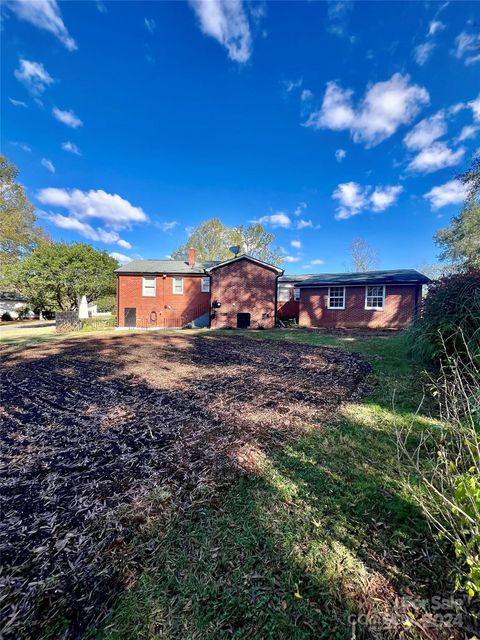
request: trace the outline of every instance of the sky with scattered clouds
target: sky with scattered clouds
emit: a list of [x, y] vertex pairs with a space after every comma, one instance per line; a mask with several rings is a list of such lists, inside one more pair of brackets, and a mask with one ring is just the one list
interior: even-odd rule
[[44, 226], [54, 238], [69, 241], [87, 241], [123, 262], [132, 258], [164, 258], [187, 239], [189, 231], [200, 222], [216, 215], [229, 225], [259, 221], [276, 235], [288, 273], [346, 270], [348, 247], [353, 238], [363, 237], [377, 249], [381, 268], [412, 268], [435, 261], [434, 233], [460, 209], [465, 194], [456, 177], [480, 150], [480, 4], [476, 2], [243, 2], [239, 0], [191, 0], [187, 2], [41, 1], [7, 0], [2, 4], [2, 151], [20, 168], [22, 180]]

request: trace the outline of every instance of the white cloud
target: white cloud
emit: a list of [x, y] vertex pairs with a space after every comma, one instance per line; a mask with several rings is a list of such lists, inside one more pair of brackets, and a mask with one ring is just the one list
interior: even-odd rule
[[75, 41], [69, 34], [67, 29], [61, 17], [60, 11], [56, 0], [7, 0], [7, 7], [20, 19], [29, 22], [35, 26], [51, 33], [70, 51], [77, 49]]
[[419, 112], [422, 106], [429, 103], [429, 95], [426, 89], [417, 85], [410, 84], [410, 76], [396, 73], [389, 80], [377, 83], [369, 87], [357, 108], [352, 105], [353, 90], [344, 89], [334, 82], [328, 82], [321, 109], [310, 115], [305, 125], [317, 129], [325, 128], [335, 130], [349, 130], [355, 143], [364, 143], [366, 147], [373, 147], [394, 134], [401, 125], [409, 123]]
[[152, 33], [155, 31], [156, 27], [156, 23], [154, 19], [145, 17], [144, 20], [144, 22], [145, 26], [150, 33]]
[[41, 165], [45, 167], [46, 169], [52, 173], [55, 173], [55, 168], [52, 162], [49, 160], [45, 158], [42, 158], [41, 163]]
[[300, 202], [296, 208], [295, 207], [294, 214], [296, 216], [300, 216], [303, 211], [307, 208], [307, 204], [304, 202]]
[[190, 0], [190, 4], [198, 18], [201, 31], [205, 34], [214, 38], [227, 49], [229, 58], [240, 63], [246, 63], [252, 54], [252, 41], [249, 23], [241, 0]]
[[347, 153], [344, 149], [337, 149], [335, 153], [335, 157], [338, 163], [339, 162], [340, 162], [346, 157]]
[[261, 224], [265, 224], [274, 227], [279, 227], [288, 228], [292, 226], [292, 221], [290, 217], [286, 213], [282, 212], [278, 212], [273, 214], [264, 216], [257, 220], [253, 220], [252, 222], [257, 222]]
[[337, 188], [332, 195], [333, 199], [337, 200], [341, 205], [337, 208], [336, 219], [340, 220], [349, 218], [358, 214], [367, 206], [368, 201], [366, 197], [365, 190], [357, 183], [351, 181], [351, 182], [339, 184]]
[[285, 262], [290, 263], [300, 262], [300, 257], [290, 256], [292, 255], [287, 255], [283, 258]]
[[173, 230], [179, 223], [176, 221], [166, 221], [164, 222], [156, 222], [155, 225], [156, 226], [164, 232], [167, 232]]
[[77, 146], [77, 145], [69, 141], [61, 143], [61, 147], [63, 150], [79, 156], [81, 156], [81, 154], [80, 150]]
[[97, 0], [96, 5], [97, 9], [100, 13], [105, 14], [107, 13], [107, 8], [105, 4], [102, 0]]
[[129, 263], [133, 259], [121, 253], [116, 252], [112, 252], [108, 255], [113, 258], [117, 260], [121, 265]]
[[34, 95], [40, 95], [49, 86], [54, 83], [53, 79], [45, 69], [43, 64], [20, 58], [19, 63], [19, 68], [14, 73], [16, 79], [20, 82]]
[[353, 1], [341, 0], [339, 1], [332, 1], [328, 2], [327, 21], [327, 31], [330, 33], [339, 37], [345, 37], [347, 34], [347, 28], [350, 15], [353, 8]]
[[73, 128], [77, 128], [83, 126], [83, 122], [78, 118], [72, 110], [68, 111], [63, 111], [54, 106], [52, 112], [55, 118], [66, 125]]
[[299, 219], [296, 224], [296, 229], [301, 230], [305, 228], [313, 228], [314, 226], [313, 222], [311, 220]]
[[117, 242], [117, 243], [121, 248], [126, 249], [128, 250], [132, 248], [132, 245], [127, 241], [123, 239], [119, 239]]
[[24, 143], [13, 141], [9, 143], [11, 144], [11, 145], [21, 149], [26, 152], [31, 152], [32, 150], [30, 146]]
[[465, 125], [462, 129], [459, 135], [457, 136], [456, 141], [458, 143], [469, 139], [473, 139], [476, 135], [480, 128], [479, 126], [471, 125]]
[[436, 140], [444, 135], [448, 131], [443, 112], [439, 112], [428, 118], [421, 120], [404, 138], [404, 143], [409, 150], [420, 150], [431, 145]]
[[130, 227], [132, 223], [145, 222], [148, 218], [142, 209], [134, 206], [117, 194], [109, 194], [102, 190], [92, 190], [87, 192], [76, 189], [71, 190], [56, 188], [46, 188], [39, 191], [36, 197], [43, 204], [66, 209], [75, 220], [81, 220], [95, 218], [101, 220], [109, 227], [116, 230]]
[[480, 93], [479, 96], [475, 99], [469, 102], [468, 105], [472, 111], [473, 115], [473, 118], [475, 122], [480, 122]]
[[428, 41], [419, 45], [414, 48], [414, 56], [415, 60], [418, 65], [423, 66], [427, 62], [433, 51], [435, 46], [434, 42]]
[[432, 209], [438, 209], [445, 206], [453, 204], [457, 205], [463, 203], [467, 195], [465, 186], [458, 180], [450, 180], [444, 184], [434, 187], [428, 193], [424, 194], [424, 198], [429, 199]]
[[320, 259], [314, 259], [310, 261], [311, 266], [312, 265], [317, 265], [324, 264], [324, 260]]
[[46, 214], [42, 216], [56, 226], [63, 229], [77, 232], [84, 237], [90, 240], [103, 242], [107, 244], [115, 243], [119, 241], [118, 233], [100, 228], [93, 228], [91, 225], [71, 216], [66, 216], [59, 214]]
[[300, 88], [301, 87], [303, 82], [303, 78], [301, 77], [297, 80], [290, 80], [282, 81], [283, 86], [284, 85], [286, 93], [290, 93], [295, 90]]
[[17, 100], [9, 97], [9, 100], [14, 106], [27, 108], [27, 104], [23, 101]]
[[430, 146], [423, 149], [417, 154], [409, 164], [407, 168], [412, 171], [422, 173], [429, 173], [437, 171], [444, 168], [454, 166], [462, 160], [466, 149], [462, 147], [454, 151], [447, 146], [444, 142], [435, 142]]
[[312, 91], [308, 89], [304, 89], [301, 94], [301, 101], [305, 102], [311, 100], [313, 97], [313, 93]]
[[[457, 36], [455, 43], [456, 46], [454, 54], [459, 60], [465, 56], [464, 62], [467, 66], [480, 61], [480, 35], [476, 34], [470, 34], [464, 31]], [[470, 52], [476, 52], [475, 55], [466, 55]]]
[[301, 249], [302, 245], [301, 241], [299, 240], [292, 240], [290, 243], [291, 246], [297, 249]]
[[429, 24], [428, 36], [432, 36], [436, 34], [436, 33], [445, 29], [446, 28], [445, 24], [438, 20], [432, 20]]
[[371, 196], [370, 199], [373, 211], [378, 212], [383, 211], [395, 203], [399, 196], [403, 191], [403, 187], [398, 185], [396, 186], [388, 186], [383, 188], [377, 186]]
[[368, 185], [364, 187], [354, 181], [346, 183], [341, 183], [333, 193], [331, 197], [339, 202], [336, 212], [335, 218], [338, 220], [344, 220], [359, 214], [363, 211], [369, 209], [376, 212], [384, 211], [395, 203], [404, 187], [398, 185], [376, 186], [372, 194], [372, 187]]

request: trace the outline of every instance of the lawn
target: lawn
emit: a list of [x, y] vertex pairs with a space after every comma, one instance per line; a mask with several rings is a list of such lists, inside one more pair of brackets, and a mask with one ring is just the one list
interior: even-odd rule
[[[154, 526], [135, 542], [143, 571], [115, 605], [113, 614], [96, 636], [104, 638], [352, 638], [351, 614], [367, 616], [373, 626], [356, 625], [356, 637], [399, 637], [401, 632], [414, 637], [443, 637], [440, 629], [428, 632], [429, 611], [419, 601], [444, 592], [446, 580], [426, 523], [403, 485], [396, 458], [395, 429], [415, 423], [418, 429], [432, 423], [427, 407], [418, 410], [422, 400], [422, 378], [408, 358], [405, 336], [365, 337], [333, 336], [299, 330], [246, 333], [252, 340], [260, 340], [259, 351], [268, 339], [334, 348], [359, 353], [372, 364], [375, 375], [368, 393], [361, 401], [349, 402], [330, 414], [322, 429], [310, 429], [305, 435], [269, 453], [251, 475], [245, 476], [222, 495], [188, 513], [175, 515], [166, 529]], [[393, 613], [395, 618], [389, 629], [381, 631], [375, 624], [375, 615], [384, 620]], [[414, 605], [399, 608], [397, 598], [407, 596]], [[159, 540], [152, 551], [149, 546], [152, 539]]]
[[[53, 584], [46, 583], [18, 599], [31, 617], [30, 637], [59, 637], [66, 630], [78, 634], [86, 620], [97, 619], [86, 635], [106, 640], [148, 638], [352, 638], [352, 615], [358, 616], [356, 637], [443, 637], [437, 628], [432, 636], [427, 632], [428, 608], [419, 601], [443, 594], [448, 586], [427, 526], [404, 485], [397, 463], [395, 429], [414, 423], [417, 430], [433, 423], [428, 406], [422, 405], [422, 377], [408, 358], [404, 335], [364, 337], [294, 330], [266, 332], [186, 332], [166, 334], [121, 334], [56, 340], [27, 349], [8, 349], [3, 381], [14, 387], [6, 406], [14, 473], [26, 492], [16, 491], [17, 509], [33, 503], [44, 520], [57, 516], [59, 536], [50, 528], [35, 544], [16, 531], [16, 542], [32, 552], [28, 562], [43, 580], [53, 544], [57, 572]], [[56, 595], [72, 582], [71, 565], [82, 579], [71, 600]], [[374, 617], [396, 614], [388, 630], [378, 631]], [[407, 595], [416, 602], [407, 609], [399, 608], [397, 598]], [[18, 461], [26, 450], [35, 461], [24, 468]], [[18, 580], [25, 568], [14, 566]]]

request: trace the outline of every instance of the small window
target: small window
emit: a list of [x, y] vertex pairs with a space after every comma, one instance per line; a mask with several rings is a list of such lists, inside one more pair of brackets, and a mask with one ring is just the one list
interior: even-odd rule
[[384, 309], [385, 291], [385, 286], [367, 286], [366, 288], [365, 309]]
[[281, 302], [288, 302], [290, 299], [290, 291], [291, 287], [287, 285], [283, 285], [281, 283], [278, 287], [278, 293], [277, 300]]
[[149, 297], [155, 297], [156, 293], [156, 277], [143, 277], [142, 290], [142, 295]]
[[208, 293], [210, 292], [210, 279], [209, 277], [205, 277], [201, 279], [201, 292]]
[[294, 288], [294, 301], [299, 301], [300, 299], [300, 288]]
[[345, 309], [345, 287], [328, 287], [328, 309]]
[[172, 289], [174, 294], [183, 294], [183, 278], [181, 277], [174, 277], [173, 280], [173, 287]]

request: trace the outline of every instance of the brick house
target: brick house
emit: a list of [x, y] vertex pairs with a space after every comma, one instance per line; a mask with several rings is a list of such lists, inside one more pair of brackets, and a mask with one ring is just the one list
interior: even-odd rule
[[298, 321], [301, 326], [312, 327], [341, 328], [384, 328], [399, 329], [408, 326], [416, 316], [422, 296], [422, 286], [430, 281], [427, 277], [414, 270], [393, 270], [389, 271], [373, 271], [361, 273], [323, 274], [295, 281], [293, 288], [298, 299]]
[[283, 270], [247, 255], [241, 255], [222, 262], [197, 262], [194, 249], [189, 249], [188, 261], [170, 260], [135, 260], [117, 269], [117, 321], [119, 327], [160, 328], [178, 328], [187, 326], [225, 328], [273, 328], [276, 323], [276, 298], [278, 277], [283, 274]]
[[379, 271], [362, 273], [283, 275], [283, 270], [247, 255], [240, 255], [229, 260], [212, 262], [196, 262], [194, 249], [189, 249], [188, 261], [170, 260], [135, 260], [117, 269], [117, 319], [119, 327], [160, 328], [179, 328], [187, 326], [221, 328], [274, 328], [278, 319], [296, 318], [300, 325], [310, 327], [344, 327], [403, 328], [414, 319], [421, 297], [422, 285], [429, 282], [428, 278], [413, 270]]

